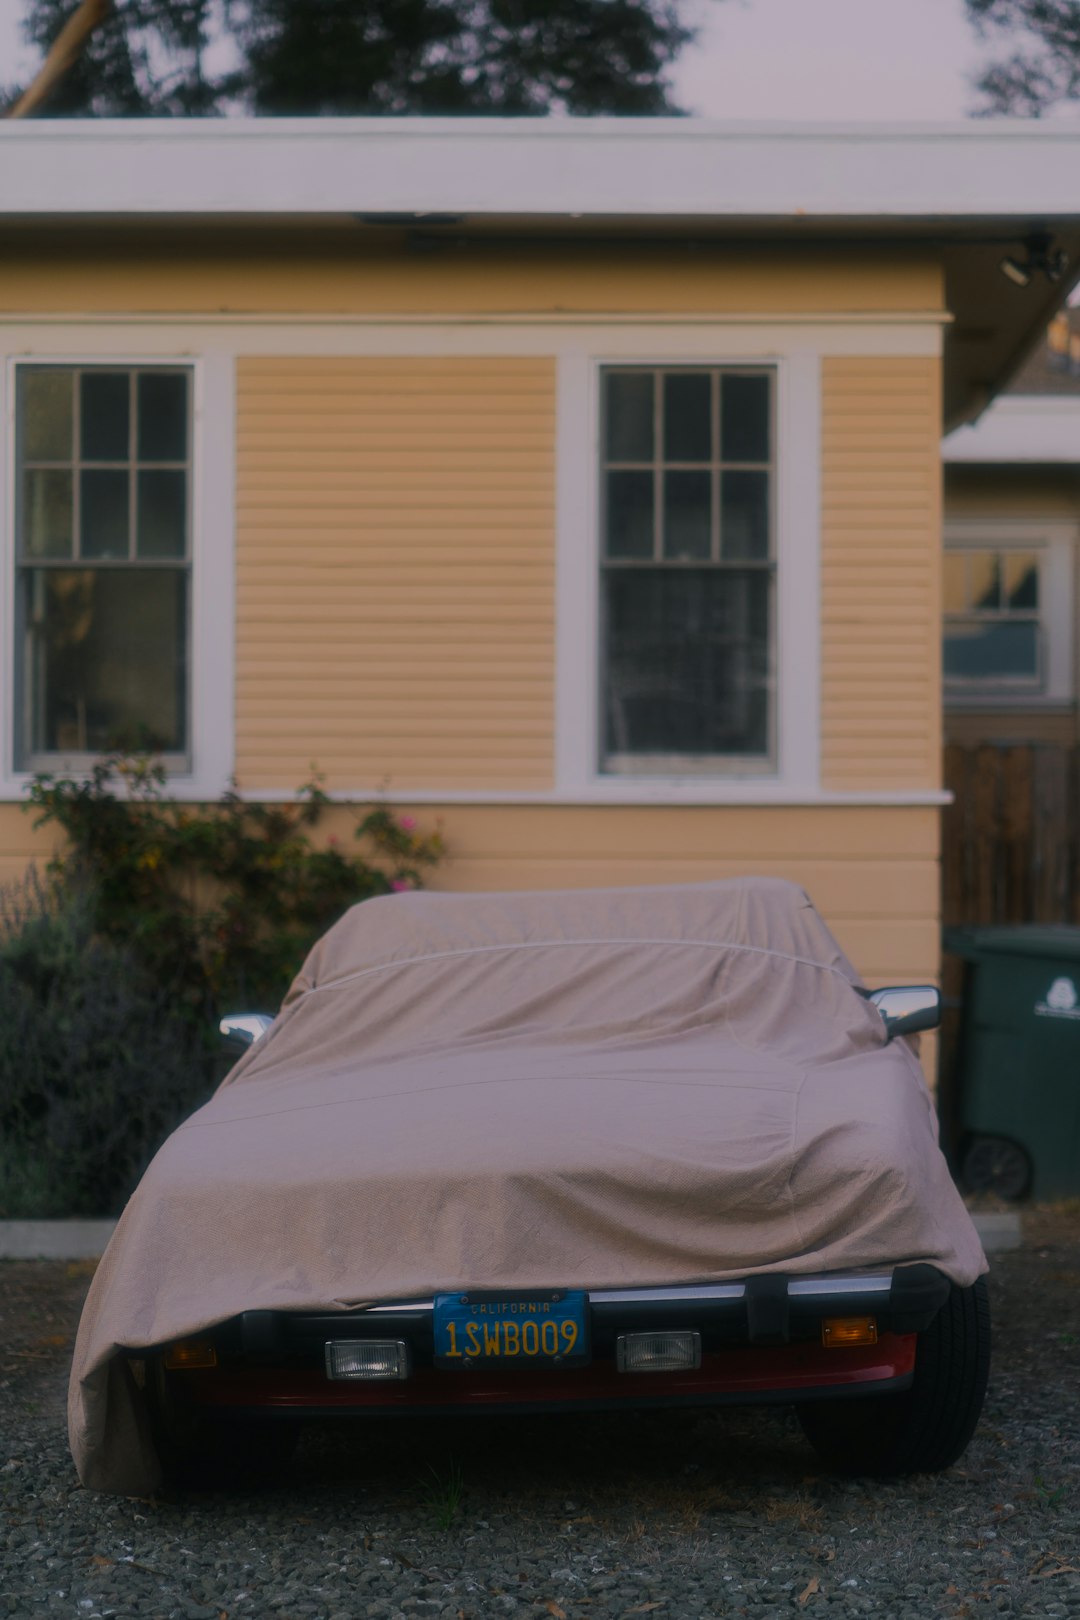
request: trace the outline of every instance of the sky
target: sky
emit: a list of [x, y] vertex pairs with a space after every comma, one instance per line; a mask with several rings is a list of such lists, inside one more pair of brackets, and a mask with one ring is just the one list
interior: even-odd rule
[[[700, 43], [685, 52], [674, 74], [675, 97], [688, 112], [715, 118], [752, 119], [925, 121], [959, 119], [970, 113], [976, 98], [968, 82], [986, 53], [966, 19], [963, 0], [687, 0], [686, 20], [702, 25]], [[35, 60], [20, 42], [18, 27], [24, 0], [0, 0], [0, 84], [27, 81]]]

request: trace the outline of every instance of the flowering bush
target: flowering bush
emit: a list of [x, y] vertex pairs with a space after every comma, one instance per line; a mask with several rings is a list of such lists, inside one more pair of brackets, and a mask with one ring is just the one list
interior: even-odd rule
[[86, 779], [39, 775], [30, 789], [38, 825], [55, 823], [67, 834], [67, 846], [49, 870], [56, 886], [94, 895], [96, 932], [129, 948], [157, 986], [182, 1000], [199, 1019], [212, 1019], [225, 1003], [276, 1008], [311, 944], [352, 902], [421, 885], [423, 871], [437, 862], [444, 851], [440, 833], [420, 834], [413, 820], [380, 806], [357, 813], [354, 849], [344, 849], [335, 837], [318, 847], [311, 838], [330, 802], [316, 778], [299, 791], [297, 803], [270, 806], [245, 802], [232, 791], [207, 808], [179, 804], [167, 797], [163, 766], [143, 757], [111, 754], [96, 764]]

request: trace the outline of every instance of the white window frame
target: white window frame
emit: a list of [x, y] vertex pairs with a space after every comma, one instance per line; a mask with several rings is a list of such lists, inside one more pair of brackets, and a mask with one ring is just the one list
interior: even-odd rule
[[989, 681], [978, 687], [943, 681], [944, 704], [949, 711], [1017, 709], [1048, 709], [1071, 705], [1076, 695], [1075, 648], [1075, 580], [1078, 525], [1063, 520], [1017, 521], [997, 518], [950, 520], [944, 526], [945, 552], [976, 551], [1037, 553], [1039, 560], [1039, 622], [1041, 630], [1041, 676], [1037, 685], [1004, 681], [997, 685]]
[[[661, 348], [628, 334], [618, 346], [609, 341], [601, 353], [561, 356], [557, 376], [558, 553], [557, 572], [556, 786], [560, 793], [603, 802], [659, 802], [733, 803], [811, 795], [820, 791], [821, 664], [820, 557], [821, 367], [819, 354], [811, 350], [771, 351], [731, 341], [731, 334], [695, 334], [690, 343], [674, 332]], [[775, 476], [774, 699], [774, 762], [726, 760], [708, 775], [697, 764], [683, 772], [606, 773], [600, 769], [600, 729], [601, 391], [604, 370], [626, 365], [761, 368], [774, 372]]]
[[5, 663], [0, 689], [6, 695], [0, 712], [0, 794], [11, 799], [24, 796], [37, 771], [82, 776], [87, 771], [87, 755], [39, 755], [31, 770], [15, 769], [14, 660], [18, 653], [15, 636], [17, 540], [16, 531], [16, 373], [21, 365], [138, 367], [181, 366], [191, 374], [191, 537], [189, 587], [189, 730], [187, 760], [170, 768], [170, 791], [181, 798], [217, 797], [229, 784], [233, 770], [235, 594], [234, 582], [235, 434], [235, 368], [231, 355], [217, 353], [200, 356], [175, 348], [164, 349], [148, 332], [145, 345], [117, 344], [106, 326], [74, 351], [59, 331], [54, 344], [43, 338], [17, 353], [9, 353], [0, 378], [0, 406], [7, 429], [0, 479], [3, 522], [0, 580], [0, 648]]

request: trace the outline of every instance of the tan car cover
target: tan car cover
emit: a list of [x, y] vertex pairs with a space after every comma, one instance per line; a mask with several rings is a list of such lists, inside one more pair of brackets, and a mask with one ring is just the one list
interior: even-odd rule
[[70, 1441], [80, 1476], [89, 1487], [142, 1494], [159, 1480], [139, 1394], [124, 1355], [192, 1333], [247, 1309], [324, 1310], [474, 1287], [608, 1286], [700, 1282], [775, 1270], [798, 1274], [929, 1260], [964, 1286], [986, 1269], [979, 1242], [937, 1146], [934, 1115], [917, 1056], [903, 1039], [886, 1045], [880, 1014], [856, 991], [857, 977], [803, 891], [784, 881], [747, 879], [683, 887], [500, 895], [400, 894], [357, 905], [314, 947], [269, 1034], [246, 1054], [211, 1100], [165, 1142], [127, 1206], [90, 1289], [77, 1340], [70, 1390]]

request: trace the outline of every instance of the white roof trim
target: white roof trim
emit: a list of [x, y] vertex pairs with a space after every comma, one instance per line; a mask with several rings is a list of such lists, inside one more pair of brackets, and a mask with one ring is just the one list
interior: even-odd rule
[[957, 429], [944, 440], [942, 448], [943, 459], [948, 463], [1029, 462], [1046, 464], [1080, 463], [1080, 396], [1007, 395], [998, 399], [975, 424]]
[[1080, 126], [1009, 120], [920, 126], [751, 124], [685, 119], [330, 119], [0, 121], [0, 214], [45, 217], [71, 215], [307, 215], [353, 213], [463, 213], [475, 216], [748, 219], [1061, 219], [1080, 215], [1076, 178], [1080, 162]]

